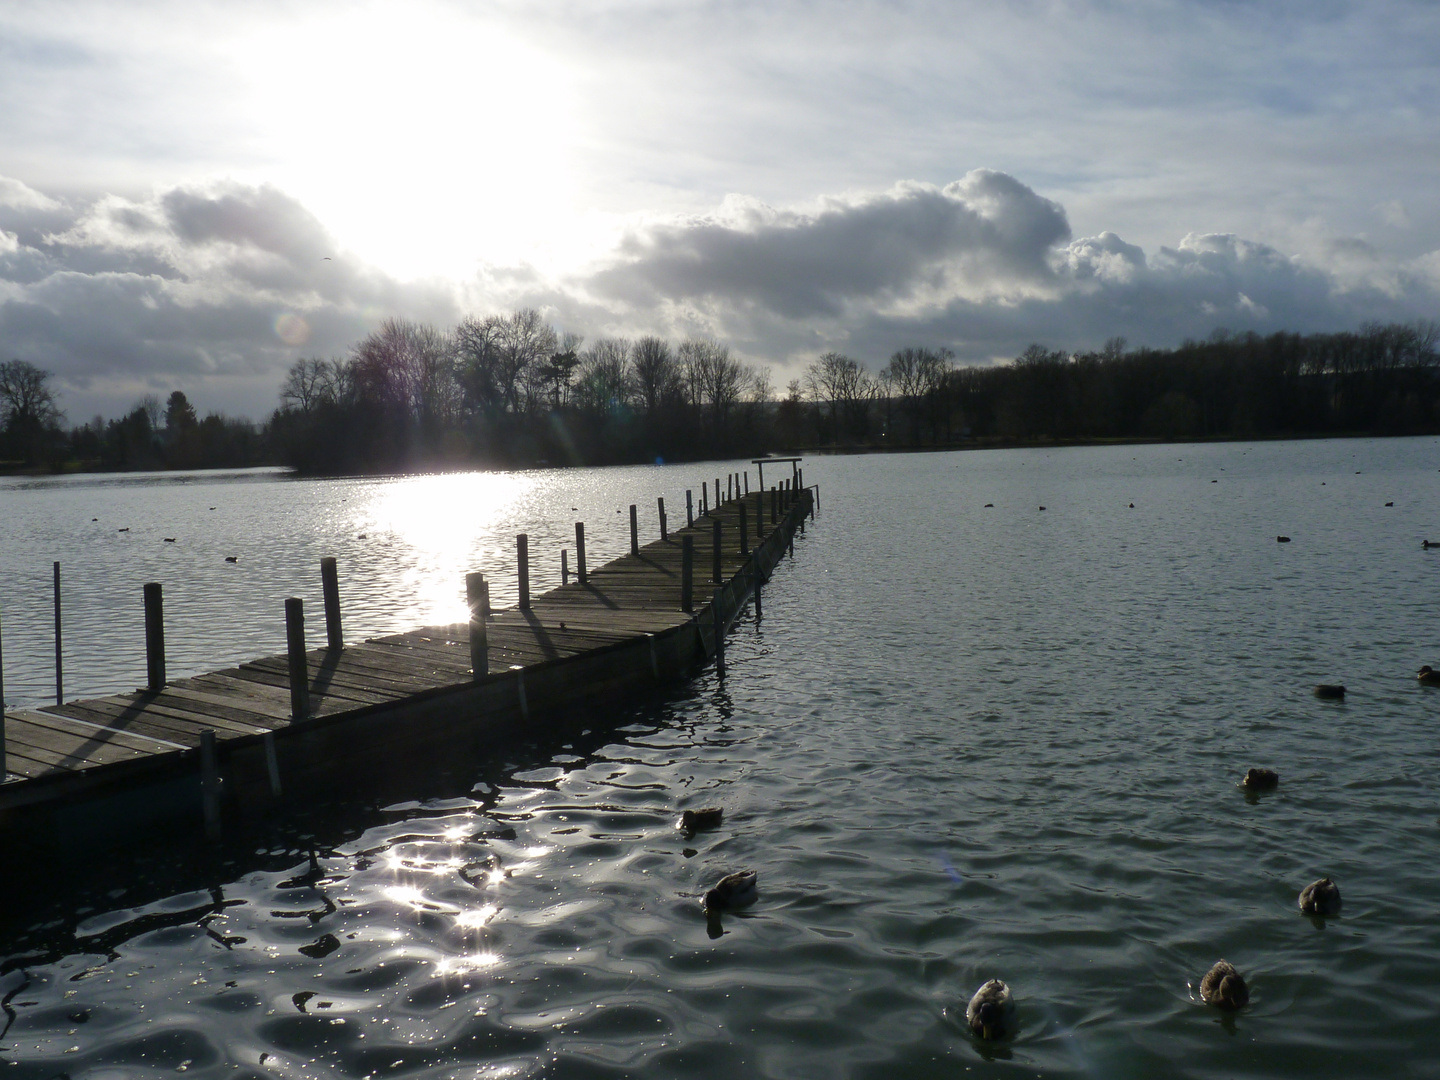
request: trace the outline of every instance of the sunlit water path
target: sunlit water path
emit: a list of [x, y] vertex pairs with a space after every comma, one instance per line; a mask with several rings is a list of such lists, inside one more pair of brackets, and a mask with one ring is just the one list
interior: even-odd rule
[[[738, 627], [723, 687], [709, 670], [668, 694], [615, 709], [606, 721], [508, 743], [489, 761], [440, 763], [430, 783], [308, 808], [207, 853], [167, 840], [121, 858], [77, 850], [70, 876], [33, 884], [0, 925], [0, 1073], [15, 1077], [156, 1075], [441, 1077], [1424, 1076], [1439, 1062], [1440, 806], [1434, 777], [1440, 693], [1415, 684], [1415, 667], [1436, 660], [1440, 562], [1419, 541], [1440, 538], [1440, 444], [1429, 439], [1020, 451], [811, 460], [806, 477], [822, 485], [821, 515], [767, 589], [764, 621]], [[6, 696], [45, 699], [49, 560], [64, 560], [74, 625], [73, 692], [127, 687], [138, 677], [109, 656], [118, 642], [140, 642], [139, 583], [163, 580], [181, 669], [279, 649], [282, 597], [318, 594], [318, 556], [339, 555], [351, 629], [368, 634], [443, 617], [459, 603], [462, 564], [509, 566], [514, 531], [557, 558], [574, 519], [587, 519], [601, 555], [623, 551], [628, 503], [677, 505], [708, 467], [320, 483], [251, 478], [0, 487], [6, 664], [32, 668]], [[998, 1047], [974, 1043], [955, 1018], [969, 994], [990, 975], [1004, 976], [1020, 999], [1020, 1035]], [[710, 933], [696, 896], [723, 872], [743, 865], [760, 871], [761, 900]], [[1221, 956], [1246, 972], [1253, 1002], [1232, 1019], [1196, 1002], [1192, 985]], [[1323, 873], [1341, 883], [1343, 915], [1316, 923], [1297, 911], [1296, 892]], [[672, 826], [680, 807], [723, 803], [724, 827], [686, 840]], [[1278, 792], [1249, 801], [1234, 782], [1257, 763], [1282, 773]], [[1315, 699], [1318, 681], [1345, 682], [1343, 704]]]

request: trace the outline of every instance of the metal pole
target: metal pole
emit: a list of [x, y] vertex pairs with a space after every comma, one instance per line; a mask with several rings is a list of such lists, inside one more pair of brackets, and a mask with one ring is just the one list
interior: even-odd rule
[[158, 583], [146, 583], [143, 588], [147, 667], [147, 689], [152, 692], [158, 692], [164, 689], [166, 682], [166, 662], [163, 617], [163, 601], [162, 586]]
[[338, 588], [337, 564], [335, 557], [324, 557], [321, 561], [322, 587], [327, 631], [327, 640], [329, 649], [336, 651], [343, 649], [343, 636], [341, 622], [341, 612]]
[[53, 564], [54, 649], [55, 662], [56, 705], [63, 704], [62, 622], [61, 609], [61, 584], [60, 563], [56, 560]]
[[478, 680], [488, 675], [488, 636], [486, 622], [485, 584], [482, 572], [471, 572], [466, 575], [466, 592], [469, 615], [469, 643], [473, 680]]
[[291, 597], [285, 600], [288, 667], [293, 722], [303, 721], [309, 714], [308, 668], [305, 648], [303, 602], [300, 598]]
[[530, 610], [529, 577], [528, 534], [517, 534], [517, 561], [519, 585], [519, 595], [518, 606], [519, 610]]
[[584, 522], [575, 522], [575, 528], [577, 555], [576, 559], [578, 580], [582, 585], [587, 584], [588, 580], [586, 560], [585, 537]]

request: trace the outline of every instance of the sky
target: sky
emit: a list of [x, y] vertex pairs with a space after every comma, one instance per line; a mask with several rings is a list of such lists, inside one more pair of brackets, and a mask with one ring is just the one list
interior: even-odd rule
[[1440, 9], [1431, 1], [1230, 0], [847, 2], [592, 0], [370, 3], [173, 0], [8, 0], [0, 6], [0, 355], [46, 368], [70, 423], [123, 414], [144, 395], [183, 390], [199, 411], [265, 418], [287, 368], [300, 357], [338, 357], [390, 315], [451, 326], [462, 317], [536, 306], [559, 330], [596, 336], [714, 337], [783, 386], [823, 351], [842, 351], [877, 371], [902, 346], [946, 347], [964, 363], [1003, 363], [1031, 344], [1081, 351], [1121, 336], [1132, 346], [1169, 347], [1216, 331], [1328, 331], [1440, 317]]

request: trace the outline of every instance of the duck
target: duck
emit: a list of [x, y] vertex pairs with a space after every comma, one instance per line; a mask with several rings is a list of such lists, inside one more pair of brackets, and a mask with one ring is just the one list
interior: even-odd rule
[[744, 907], [754, 903], [758, 896], [758, 876], [755, 870], [743, 870], [726, 875], [713, 887], [704, 894], [704, 907], [707, 912], [716, 912]]
[[168, 538], [163, 538], [165, 543], [177, 543], [176, 538], [170, 538], [166, 537]]
[[683, 811], [677, 824], [678, 828], [687, 833], [719, 827], [722, 823], [723, 817], [723, 808], [717, 807], [708, 807], [697, 809], [687, 809]]
[[1206, 1003], [1225, 1010], [1236, 1011], [1248, 1003], [1249, 995], [1248, 988], [1243, 977], [1234, 966], [1227, 961], [1221, 959], [1211, 968], [1201, 980], [1200, 991], [1202, 1000]]
[[1427, 539], [1422, 541], [1422, 549], [1428, 549], [1434, 547], [1440, 547], [1440, 541], [1430, 541]]
[[1341, 908], [1341, 898], [1339, 889], [1335, 882], [1327, 876], [1308, 885], [1300, 892], [1298, 899], [1300, 910], [1306, 914], [1326, 916], [1338, 914]]
[[1290, 543], [1292, 539], [1288, 536], [1284, 535], [1277, 535], [1276, 539], [1278, 543]]
[[234, 564], [238, 562], [238, 557], [234, 556], [225, 556], [225, 562]]
[[1014, 1002], [1010, 987], [1000, 979], [990, 979], [980, 987], [971, 999], [966, 1010], [966, 1020], [971, 1031], [980, 1038], [990, 1040], [1001, 1039], [1012, 1033], [1014, 1022]]
[[1419, 670], [1417, 674], [1418, 681], [1423, 685], [1440, 685], [1440, 672], [1437, 672], [1428, 665], [1424, 665]]
[[1242, 779], [1240, 786], [1250, 791], [1267, 791], [1275, 789], [1278, 785], [1279, 777], [1275, 771], [1264, 768], [1249, 768]]
[[1319, 684], [1314, 687], [1314, 693], [1316, 697], [1323, 699], [1344, 699], [1347, 690], [1343, 684]]

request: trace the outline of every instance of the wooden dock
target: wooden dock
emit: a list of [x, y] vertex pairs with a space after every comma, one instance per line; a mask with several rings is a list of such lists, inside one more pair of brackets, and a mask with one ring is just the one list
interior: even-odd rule
[[[632, 553], [585, 572], [583, 577], [532, 598], [524, 584], [520, 606], [490, 612], [483, 601], [469, 623], [428, 627], [337, 647], [293, 651], [205, 674], [155, 683], [156, 688], [4, 713], [1, 744], [0, 837], [22, 833], [39, 844], [58, 819], [124, 802], [129, 824], [184, 816], [216, 833], [223, 818], [264, 809], [289, 793], [343, 785], [370, 768], [432, 767], [448, 748], [482, 746], [502, 732], [568, 710], [624, 698], [664, 680], [683, 678], [714, 656], [723, 667], [723, 633], [772, 571], [814, 507], [814, 492], [792, 483], [728, 499], [657, 541], [639, 545], [632, 520]], [[293, 682], [303, 652], [304, 686]], [[332, 640], [339, 640], [338, 604]]]

